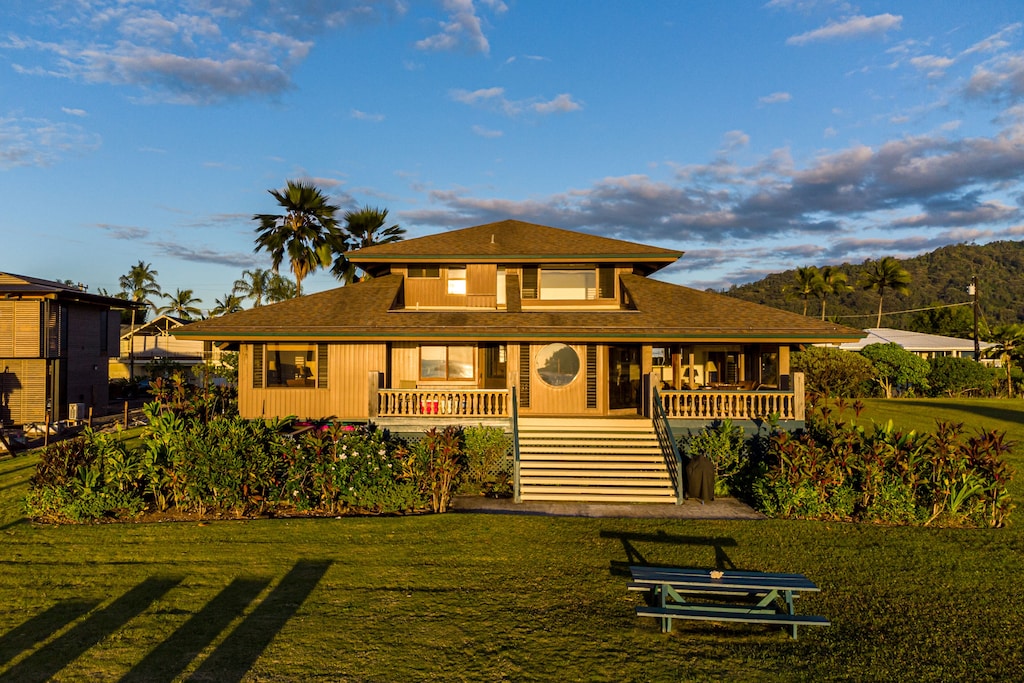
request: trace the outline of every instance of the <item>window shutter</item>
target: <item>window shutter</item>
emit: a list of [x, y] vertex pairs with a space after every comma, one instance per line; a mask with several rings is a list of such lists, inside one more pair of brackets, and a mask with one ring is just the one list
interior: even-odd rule
[[252, 388], [264, 388], [264, 349], [265, 345], [261, 343], [256, 343], [252, 345]]
[[599, 280], [599, 298], [606, 299], [615, 298], [614, 287], [614, 267], [608, 266], [600, 266], [598, 274]]
[[586, 408], [593, 409], [598, 407], [597, 387], [598, 383], [597, 372], [597, 346], [593, 344], [588, 344], [586, 348]]
[[524, 266], [522, 270], [522, 299], [538, 299], [538, 266]]
[[519, 407], [524, 408], [530, 408], [530, 346], [527, 344], [520, 344], [519, 349]]
[[317, 345], [317, 364], [318, 368], [317, 383], [317, 387], [324, 389], [328, 387], [329, 368], [328, 367], [328, 354], [329, 344], [322, 343]]

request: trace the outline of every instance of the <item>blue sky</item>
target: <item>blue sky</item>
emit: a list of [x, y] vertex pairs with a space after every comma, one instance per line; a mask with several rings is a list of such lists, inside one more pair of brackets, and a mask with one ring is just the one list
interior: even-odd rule
[[[1019, 2], [831, 2], [824, 0], [696, 2], [457, 0], [67, 0], [4, 0], [0, 16], [0, 270], [53, 279], [69, 279], [115, 292], [119, 276], [140, 260], [153, 264], [164, 292], [192, 287], [208, 309], [246, 268], [269, 267], [267, 255], [253, 253], [254, 214], [277, 210], [268, 190], [293, 179], [313, 179], [344, 208], [382, 206], [414, 237], [510, 217], [686, 251], [660, 278], [695, 287], [725, 288], [789, 268], [922, 253], [946, 244], [1024, 238], [1024, 13]], [[336, 287], [337, 281], [321, 273], [304, 282], [306, 292]]]

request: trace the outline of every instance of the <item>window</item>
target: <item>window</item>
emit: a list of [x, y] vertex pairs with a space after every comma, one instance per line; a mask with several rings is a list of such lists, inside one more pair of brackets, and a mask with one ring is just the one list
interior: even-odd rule
[[440, 278], [440, 267], [436, 265], [432, 266], [426, 265], [428, 266], [408, 266], [408, 278], [429, 278], [436, 279]]
[[426, 380], [471, 380], [475, 378], [474, 365], [475, 347], [469, 346], [420, 346], [420, 378]]
[[573, 348], [561, 343], [547, 345], [539, 350], [536, 357], [536, 363], [537, 373], [545, 383], [553, 387], [561, 387], [570, 384], [580, 372], [580, 358]]
[[540, 287], [540, 300], [590, 300], [596, 298], [596, 272], [592, 269], [565, 269], [543, 268], [541, 272]]
[[466, 283], [467, 285], [466, 276], [467, 271], [465, 267], [449, 267], [447, 270], [447, 293], [453, 295], [465, 295], [467, 290]]
[[[301, 387], [310, 388], [318, 386], [318, 378], [326, 379], [326, 353], [321, 353], [320, 347], [326, 349], [326, 345], [306, 343], [268, 343], [263, 345], [265, 358], [261, 369], [265, 369], [265, 379], [264, 386], [268, 388], [281, 387]], [[258, 366], [256, 355], [259, 345], [254, 346], [254, 385], [258, 380], [255, 376]]]
[[496, 302], [498, 306], [506, 306], [506, 270], [504, 266], [497, 266], [496, 287]]

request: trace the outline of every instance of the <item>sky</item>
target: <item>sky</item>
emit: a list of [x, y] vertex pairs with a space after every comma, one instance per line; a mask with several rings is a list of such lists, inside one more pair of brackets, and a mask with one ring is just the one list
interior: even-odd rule
[[[315, 182], [343, 209], [381, 207], [414, 237], [511, 218], [675, 249], [686, 254], [656, 277], [690, 287], [723, 289], [791, 268], [917, 255], [948, 244], [1024, 239], [1024, 12], [1020, 0], [861, 2], [794, 0], [707, 2], [557, 0], [3, 0], [0, 11], [0, 271], [76, 282], [115, 293], [119, 277], [140, 260], [151, 265], [164, 292], [191, 288], [207, 310], [226, 295], [245, 269], [270, 267], [269, 255], [254, 252], [255, 214], [278, 212], [270, 191], [293, 179]], [[306, 293], [340, 286], [322, 272], [303, 281]]]

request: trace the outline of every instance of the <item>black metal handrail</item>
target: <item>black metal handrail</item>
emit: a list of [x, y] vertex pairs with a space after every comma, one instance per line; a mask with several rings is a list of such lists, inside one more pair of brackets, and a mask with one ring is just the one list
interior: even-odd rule
[[652, 385], [653, 397], [653, 408], [652, 420], [666, 465], [672, 479], [673, 486], [676, 492], [677, 504], [683, 504], [685, 497], [682, 458], [675, 438], [672, 431], [671, 425], [667, 418], [657, 387]]

